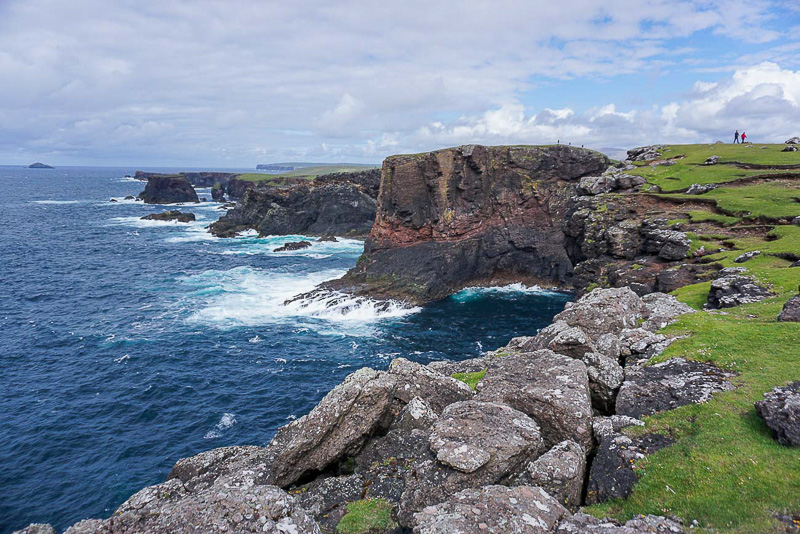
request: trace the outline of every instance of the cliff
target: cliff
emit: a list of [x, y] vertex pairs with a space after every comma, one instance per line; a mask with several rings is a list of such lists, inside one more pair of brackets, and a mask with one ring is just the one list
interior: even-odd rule
[[212, 233], [219, 237], [230, 237], [243, 230], [254, 229], [261, 235], [286, 235], [291, 234], [357, 236], [364, 236], [370, 231], [375, 217], [379, 175], [377, 169], [360, 172], [323, 175], [313, 180], [298, 178], [280, 178], [258, 182], [235, 179], [228, 182], [228, 194], [233, 197], [239, 196], [238, 204], [210, 227]]
[[166, 204], [188, 202], [198, 203], [199, 199], [194, 189], [187, 178], [180, 175], [158, 174], [150, 174], [144, 190], [139, 196], [145, 203], [158, 204]]
[[364, 254], [355, 268], [332, 286], [356, 293], [422, 302], [443, 298], [467, 286], [513, 281], [566, 285], [571, 280], [573, 268], [563, 227], [580, 179], [586, 175], [603, 173], [611, 163], [605, 155], [585, 149], [563, 146], [535, 147], [489, 147], [470, 145], [417, 155], [394, 156], [386, 159], [381, 170], [381, 185], [375, 224], [366, 242]]

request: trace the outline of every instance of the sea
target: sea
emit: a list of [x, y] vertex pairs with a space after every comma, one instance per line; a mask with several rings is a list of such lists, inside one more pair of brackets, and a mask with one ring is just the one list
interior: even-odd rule
[[[118, 505], [145, 486], [162, 482], [177, 460], [215, 447], [268, 443], [278, 428], [309, 412], [328, 391], [361, 366], [386, 369], [393, 358], [404, 357], [421, 363], [476, 357], [506, 344], [513, 336], [536, 334], [571, 298], [570, 294], [519, 285], [487, 289], [470, 288], [442, 301], [411, 309], [397, 304], [386, 309], [367, 299], [346, 299], [333, 308], [322, 301], [285, 305], [285, 301], [353, 268], [364, 246], [360, 240], [344, 239], [293, 252], [273, 252], [276, 247], [304, 236], [214, 238], [205, 228], [225, 212], [206, 189], [197, 189], [203, 203], [176, 207], [147, 205], [124, 197], [141, 193], [144, 184], [129, 177], [135, 168], [71, 167], [43, 170], [0, 165], [0, 523], [0, 533], [6, 534], [31, 522], [51, 522], [59, 531], [84, 518], [107, 518]], [[167, 209], [181, 209], [197, 215], [194, 223], [144, 221], [140, 217]], [[178, 169], [143, 169], [166, 172]]]

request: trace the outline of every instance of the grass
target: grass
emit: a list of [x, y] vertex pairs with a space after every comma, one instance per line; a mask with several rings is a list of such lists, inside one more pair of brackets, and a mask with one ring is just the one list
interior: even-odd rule
[[[764, 533], [781, 531], [774, 513], [800, 513], [800, 450], [779, 445], [755, 413], [753, 403], [763, 398], [765, 392], [800, 378], [800, 323], [777, 323], [776, 318], [786, 300], [797, 293], [800, 268], [788, 268], [789, 261], [773, 254], [800, 254], [800, 227], [777, 226], [766, 238], [750, 237], [730, 241], [737, 248], [712, 257], [724, 266], [743, 266], [762, 283], [768, 285], [776, 295], [764, 301], [728, 309], [722, 313], [704, 311], [686, 316], [666, 329], [666, 333], [690, 335], [670, 346], [657, 360], [679, 357], [710, 362], [739, 374], [732, 381], [737, 389], [715, 395], [708, 403], [687, 406], [645, 418], [646, 427], [631, 432], [658, 432], [671, 435], [677, 442], [639, 462], [636, 468], [640, 478], [630, 498], [589, 507], [587, 511], [599, 516], [609, 515], [626, 520], [638, 514], [677, 515], [688, 524], [695, 519], [699, 524], [698, 532]], [[673, 293], [682, 301], [699, 310], [703, 309], [711, 282], [682, 287]], [[734, 264], [733, 259], [749, 250], [761, 250], [764, 254], [743, 264]]]
[[461, 381], [468, 385], [472, 390], [475, 390], [477, 385], [484, 377], [486, 373], [486, 369], [481, 371], [468, 373], [456, 373], [450, 376], [456, 379]]
[[693, 223], [700, 223], [707, 222], [725, 226], [733, 225], [741, 222], [741, 218], [737, 217], [714, 213], [709, 211], [697, 210], [697, 211], [688, 211], [689, 220]]
[[336, 532], [340, 534], [364, 534], [373, 531], [377, 531], [382, 532], [397, 526], [391, 517], [392, 509], [392, 505], [384, 499], [366, 499], [347, 504], [348, 513], [342, 517], [336, 528]]
[[[775, 182], [731, 188], [727, 187], [721, 187], [702, 195], [702, 198], [709, 198], [714, 200], [718, 209], [732, 217], [737, 216], [748, 218], [765, 218], [776, 219], [788, 217], [795, 217], [800, 215], [800, 185], [793, 185], [789, 186]], [[692, 199], [698, 197], [690, 195], [668, 195], [674, 197]]]
[[307, 167], [284, 173], [277, 174], [257, 173], [246, 173], [238, 176], [239, 179], [251, 181], [272, 181], [276, 178], [285, 178], [290, 177], [312, 179], [320, 175], [333, 173], [346, 172], [356, 172], [374, 168], [378, 166], [370, 165], [321, 165], [319, 166]]
[[[663, 192], [669, 192], [686, 189], [693, 184], [725, 183], [744, 178], [748, 178], [775, 172], [767, 170], [748, 170], [725, 164], [727, 162], [736, 162], [763, 165], [800, 165], [800, 152], [780, 152], [786, 145], [760, 145], [702, 144], [704, 145], [670, 145], [663, 153], [664, 158], [683, 156], [675, 165], [651, 167], [645, 164], [629, 173], [645, 177], [649, 183], [659, 186]], [[710, 155], [716, 155], [720, 157], [718, 165], [702, 165]], [[790, 174], [800, 174], [800, 170], [788, 170], [783, 172]]]

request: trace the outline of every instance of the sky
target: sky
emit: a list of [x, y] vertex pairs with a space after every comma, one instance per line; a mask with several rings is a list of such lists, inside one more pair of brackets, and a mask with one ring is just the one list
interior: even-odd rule
[[379, 163], [386, 156], [467, 144], [547, 144], [559, 141], [612, 152], [652, 143], [694, 143], [732, 140], [734, 129], [745, 130], [753, 142], [780, 142], [800, 133], [800, 4], [795, 0], [605, 0], [491, 0], [293, 0], [192, 0], [0, 0], [0, 164], [111, 165], [213, 167], [252, 167], [259, 163], [298, 161]]

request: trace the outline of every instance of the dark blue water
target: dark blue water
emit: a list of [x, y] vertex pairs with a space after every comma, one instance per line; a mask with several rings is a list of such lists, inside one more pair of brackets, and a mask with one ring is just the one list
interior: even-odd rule
[[320, 244], [296, 253], [272, 253], [273, 248], [296, 237], [215, 239], [203, 229], [221, 214], [218, 204], [208, 203], [188, 208], [198, 216], [197, 224], [147, 223], [138, 217], [162, 209], [131, 201], [111, 203], [109, 198], [138, 194], [144, 185], [122, 178], [131, 168], [66, 168], [47, 171], [0, 167], [0, 254], [2, 269], [0, 296], [0, 533], [34, 522], [52, 522], [58, 529], [87, 517], [104, 517], [139, 488], [162, 481], [177, 459], [222, 445], [267, 443], [278, 427], [308, 412], [334, 385], [360, 366], [385, 368], [393, 357], [402, 356], [424, 363], [439, 359], [464, 359], [501, 346], [514, 336], [534, 333], [563, 308], [567, 296], [512, 288], [490, 291], [470, 290], [412, 313], [394, 310], [382, 315], [366, 302], [347, 314], [318, 305], [289, 308], [283, 300], [339, 275], [354, 264], [362, 248], [358, 241]]

